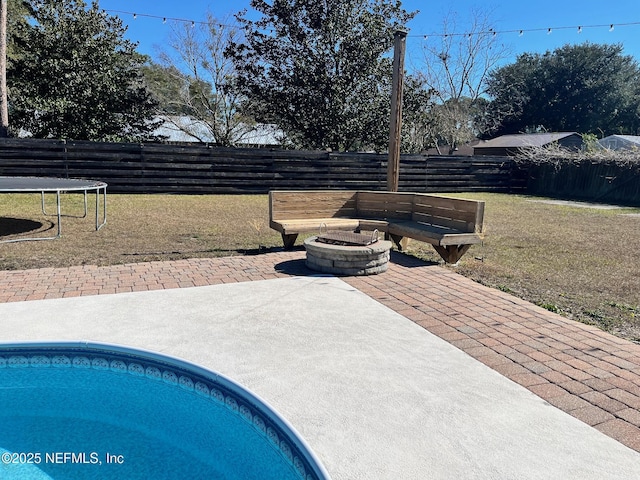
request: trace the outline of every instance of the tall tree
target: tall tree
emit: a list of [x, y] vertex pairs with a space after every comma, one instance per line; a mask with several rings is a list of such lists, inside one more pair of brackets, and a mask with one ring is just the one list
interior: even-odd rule
[[7, 74], [7, 66], [12, 54], [9, 47], [12, 43], [11, 36], [17, 30], [16, 26], [26, 22], [26, 18], [30, 8], [26, 0], [0, 0], [0, 137], [7, 137], [9, 133], [8, 102]]
[[261, 18], [252, 21], [245, 10], [236, 17], [244, 29], [245, 40], [228, 49], [237, 69], [239, 87], [249, 100], [245, 107], [261, 122], [277, 124], [287, 135], [293, 145], [304, 148], [329, 148], [336, 150], [371, 148], [382, 150], [388, 147], [392, 62], [385, 55], [392, 49], [394, 32], [415, 15], [402, 9], [400, 1], [370, 0], [251, 0], [251, 6]]
[[182, 92], [184, 85], [181, 79], [184, 74], [179, 71], [175, 66], [167, 66], [157, 63], [149, 57], [142, 69], [145, 84], [148, 89], [157, 103], [158, 113], [166, 115], [187, 115], [187, 109], [182, 102], [178, 100]]
[[436, 122], [433, 113], [434, 109], [433, 98], [433, 91], [426, 87], [422, 81], [415, 75], [407, 75], [405, 79], [403, 99], [403, 117], [401, 149], [402, 153], [419, 153], [424, 151], [437, 144], [438, 134], [437, 135]]
[[0, 0], [0, 137], [4, 138], [8, 136], [9, 121], [8, 116], [8, 98], [6, 78], [7, 56], [7, 14], [8, 16], [7, 0]]
[[453, 153], [458, 145], [490, 131], [496, 127], [497, 112], [491, 117], [483, 116], [482, 111], [486, 104], [487, 77], [490, 71], [509, 55], [509, 48], [503, 44], [496, 34], [490, 19], [490, 12], [483, 10], [473, 10], [468, 23], [460, 23], [458, 14], [452, 11], [443, 19], [442, 34], [425, 39], [423, 46], [424, 63], [420, 76], [425, 85], [434, 93], [436, 103], [430, 113], [435, 147], [442, 141], [450, 146], [450, 153]]
[[513, 113], [504, 119], [499, 134], [527, 132], [541, 128], [550, 131], [574, 131], [605, 136], [611, 134], [637, 133], [640, 126], [639, 112], [640, 102], [640, 70], [636, 61], [630, 56], [623, 55], [622, 45], [593, 44], [588, 42], [580, 45], [568, 45], [544, 54], [524, 54], [518, 57], [515, 63], [497, 69], [490, 75], [488, 92], [492, 96], [491, 109], [499, 110], [508, 104], [516, 107]]
[[233, 63], [224, 53], [230, 44], [240, 42], [240, 29], [231, 25], [226, 21], [220, 22], [209, 13], [207, 23], [193, 26], [182, 22], [174, 24], [168, 43], [169, 49], [160, 53], [161, 64], [147, 71], [147, 77], [155, 75], [156, 80], [154, 90], [165, 112], [189, 116], [190, 122], [169, 116], [168, 121], [173, 121], [174, 127], [191, 136], [194, 140], [203, 141], [203, 132], [208, 137], [213, 137], [219, 145], [234, 146], [253, 129], [253, 121], [239, 112], [243, 98], [234, 87], [236, 75]]
[[125, 29], [120, 19], [108, 15], [100, 9], [97, 0], [88, 7], [83, 0], [32, 0], [33, 18], [29, 23], [21, 25], [16, 37], [16, 57], [9, 66], [8, 74], [10, 111], [15, 128], [21, 128], [38, 138], [62, 138], [82, 140], [137, 140], [149, 138], [155, 126], [149, 120], [153, 117], [155, 104], [143, 84], [140, 71], [144, 58], [136, 52], [136, 45], [124, 39]]

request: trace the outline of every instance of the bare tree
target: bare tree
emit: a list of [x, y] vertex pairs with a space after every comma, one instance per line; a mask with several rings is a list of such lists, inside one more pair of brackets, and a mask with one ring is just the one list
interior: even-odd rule
[[460, 25], [456, 20], [460, 17], [454, 12], [449, 12], [443, 21], [441, 34], [424, 39], [423, 46], [424, 68], [420, 74], [421, 80], [433, 92], [436, 102], [432, 111], [433, 118], [429, 125], [432, 130], [428, 136], [442, 138], [450, 147], [450, 152], [454, 151], [458, 145], [468, 141], [496, 127], [493, 123], [501, 120], [495, 116], [486, 115], [484, 111], [487, 102], [486, 95], [486, 82], [488, 74], [504, 59], [508, 57], [510, 49], [502, 43], [491, 22], [489, 12], [482, 10], [473, 10], [468, 24]]
[[160, 58], [168, 73], [172, 75], [179, 86], [177, 96], [167, 101], [172, 111], [181, 112], [183, 116], [168, 116], [168, 120], [177, 128], [198, 141], [205, 141], [212, 136], [219, 145], [234, 146], [253, 129], [255, 123], [240, 114], [242, 99], [232, 86], [236, 76], [233, 63], [223, 54], [230, 43], [237, 42], [241, 33], [239, 28], [218, 21], [209, 13], [207, 22], [198, 24], [181, 22], [174, 23], [168, 42], [171, 51], [161, 51]]

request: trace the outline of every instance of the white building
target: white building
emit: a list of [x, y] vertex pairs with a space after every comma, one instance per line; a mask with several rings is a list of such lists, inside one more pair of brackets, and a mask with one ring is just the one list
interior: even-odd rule
[[[163, 124], [153, 132], [154, 135], [161, 136], [168, 142], [187, 143], [217, 143], [210, 129], [205, 122], [186, 116], [168, 116], [166, 117], [158, 117], [154, 120], [163, 120]], [[275, 125], [261, 124], [256, 124], [240, 137], [242, 138], [237, 142], [237, 146], [246, 147], [276, 147], [281, 146], [282, 142], [283, 134]], [[243, 130], [247, 128], [241, 125], [239, 128]]]
[[640, 136], [624, 135], [611, 135], [598, 141], [599, 144], [603, 147], [610, 150], [633, 150], [640, 149]]

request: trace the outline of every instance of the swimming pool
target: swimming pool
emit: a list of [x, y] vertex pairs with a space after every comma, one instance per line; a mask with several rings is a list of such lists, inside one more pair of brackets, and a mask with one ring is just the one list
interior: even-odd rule
[[35, 344], [0, 344], [0, 479], [59, 479], [166, 479], [203, 478], [305, 480], [329, 478], [328, 474], [306, 444], [290, 425], [262, 400], [227, 378], [198, 366], [171, 357], [119, 346], [91, 343], [39, 343]]

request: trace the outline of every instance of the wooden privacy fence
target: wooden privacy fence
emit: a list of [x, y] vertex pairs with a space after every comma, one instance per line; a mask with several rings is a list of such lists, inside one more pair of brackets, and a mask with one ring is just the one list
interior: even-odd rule
[[[51, 176], [69, 178], [88, 178], [108, 182], [110, 192], [129, 193], [186, 193], [190, 194], [265, 193], [270, 190], [287, 189], [325, 189], [386, 190], [387, 154], [343, 153], [263, 149], [220, 148], [204, 144], [112, 143], [22, 139], [0, 139], [0, 176]], [[503, 157], [478, 157], [403, 155], [401, 159], [399, 185], [399, 191], [434, 192], [491, 191], [500, 192], [522, 191], [526, 185], [526, 178], [511, 159]]]
[[564, 162], [527, 166], [527, 194], [584, 200], [595, 202], [640, 206], [640, 156], [636, 161], [617, 162], [593, 162], [586, 159], [576, 162]]

